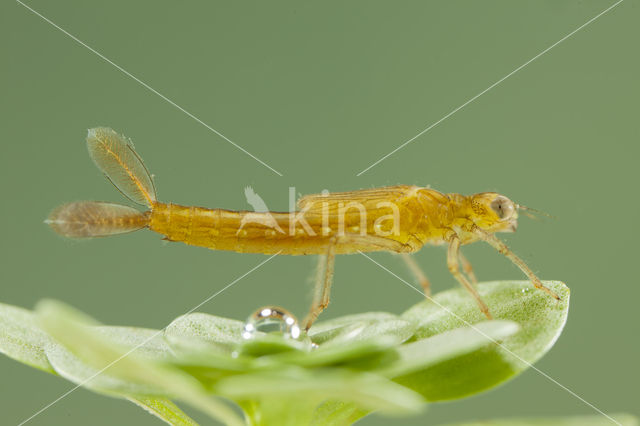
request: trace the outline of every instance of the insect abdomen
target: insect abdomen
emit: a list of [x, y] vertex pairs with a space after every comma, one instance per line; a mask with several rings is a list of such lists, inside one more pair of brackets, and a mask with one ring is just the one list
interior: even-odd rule
[[221, 209], [210, 209], [199, 207], [192, 207], [173, 204], [154, 203], [150, 217], [149, 229], [164, 235], [167, 240], [213, 249], [250, 253], [272, 254], [276, 253], [296, 255], [313, 254], [323, 254], [334, 233], [322, 233], [322, 224], [319, 220], [309, 219], [310, 234], [299, 224], [292, 232], [290, 228], [291, 213], [263, 213], [247, 211], [232, 211]]
[[[377, 234], [375, 227], [372, 223], [362, 225], [358, 214], [347, 214], [342, 225], [334, 215], [325, 221], [320, 215], [312, 214], [305, 216], [304, 225], [299, 221], [298, 212], [276, 212], [266, 213], [246, 211], [234, 211], [183, 206], [174, 204], [154, 203], [148, 228], [163, 235], [169, 240], [212, 249], [250, 253], [302, 255], [309, 254], [325, 254], [328, 244], [337, 244], [335, 252], [339, 254], [366, 251], [385, 250], [378, 243], [370, 245], [369, 240], [360, 239], [355, 242], [349, 236], [360, 237]], [[411, 233], [404, 229], [400, 229], [400, 234], [387, 237], [403, 246], [408, 241]], [[400, 223], [408, 224], [406, 215]], [[372, 214], [371, 223], [378, 217]]]
[[164, 235], [170, 241], [182, 242], [191, 245], [221, 250], [228, 250], [240, 252], [269, 253], [274, 253], [280, 250], [274, 246], [286, 245], [285, 240], [289, 238], [287, 232], [279, 232], [280, 227], [277, 223], [275, 228], [270, 228], [268, 221], [274, 220], [271, 214], [242, 211], [232, 211], [221, 209], [211, 209], [170, 204], [156, 203], [153, 207], [150, 220], [149, 229]]
[[[193, 245], [198, 245], [207, 247], [211, 247], [214, 238], [218, 232], [218, 220], [214, 210], [206, 209], [190, 206], [185, 206], [169, 203], [155, 203], [153, 206], [150, 221], [149, 228], [154, 231], [164, 235], [169, 241], [178, 241]], [[204, 221], [204, 216], [208, 219]]]

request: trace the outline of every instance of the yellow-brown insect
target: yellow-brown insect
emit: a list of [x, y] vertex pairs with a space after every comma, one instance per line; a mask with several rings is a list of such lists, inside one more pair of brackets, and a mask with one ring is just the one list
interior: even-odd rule
[[338, 193], [308, 195], [298, 201], [298, 212], [267, 212], [235, 211], [188, 206], [159, 202], [151, 176], [130, 142], [109, 128], [89, 129], [87, 142], [91, 158], [107, 177], [126, 197], [139, 204], [147, 206], [149, 210], [142, 212], [127, 206], [105, 202], [85, 201], [62, 205], [52, 212], [47, 222], [58, 234], [77, 238], [105, 236], [134, 231], [146, 227], [165, 236], [167, 240], [214, 249], [251, 253], [301, 255], [318, 254], [325, 274], [318, 278], [313, 303], [304, 324], [307, 330], [328, 303], [335, 255], [361, 252], [386, 251], [400, 253], [423, 287], [425, 294], [429, 296], [429, 282], [409, 253], [416, 252], [426, 244], [448, 244], [447, 264], [452, 274], [474, 297], [485, 315], [491, 319], [489, 310], [475, 289], [475, 278], [470, 263], [461, 255], [460, 246], [479, 240], [486, 241], [518, 266], [538, 289], [542, 289], [558, 299], [557, 295], [543, 285], [530, 268], [493, 234], [497, 232], [512, 232], [516, 230], [519, 206], [504, 196], [491, 192], [465, 196], [458, 194], [444, 194], [432, 189], [403, 185]]

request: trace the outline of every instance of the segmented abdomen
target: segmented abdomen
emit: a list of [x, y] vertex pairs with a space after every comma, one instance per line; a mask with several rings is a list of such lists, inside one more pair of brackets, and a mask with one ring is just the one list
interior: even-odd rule
[[[164, 235], [169, 240], [213, 249], [252, 253], [301, 255], [306, 254], [324, 254], [329, 244], [336, 243], [336, 253], [352, 253], [359, 251], [394, 250], [392, 251], [409, 250], [404, 246], [411, 237], [404, 229], [400, 234], [378, 239], [378, 246], [371, 236], [376, 234], [374, 217], [370, 217], [366, 223], [361, 222], [358, 212], [346, 215], [339, 224], [334, 216], [324, 219], [319, 215], [305, 215], [303, 220], [294, 213], [235, 211], [184, 206], [173, 204], [154, 203], [151, 214], [149, 228], [154, 231]], [[336, 235], [346, 235], [353, 238], [336, 238]]]

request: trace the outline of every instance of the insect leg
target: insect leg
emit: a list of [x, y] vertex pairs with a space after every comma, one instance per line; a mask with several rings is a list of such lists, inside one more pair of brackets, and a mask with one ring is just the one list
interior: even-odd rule
[[475, 286], [478, 282], [474, 272], [471, 264], [468, 260], [463, 254], [462, 251], [459, 251], [459, 258], [463, 271], [471, 283]]
[[335, 245], [330, 245], [326, 257], [326, 265], [324, 278], [322, 295], [321, 304], [321, 309], [323, 310], [329, 305], [330, 299], [330, 293], [331, 287], [333, 280], [335, 260]]
[[492, 317], [487, 306], [481, 298], [476, 289], [460, 271], [459, 258], [460, 241], [457, 235], [453, 235], [450, 240], [447, 256], [447, 264], [450, 272], [459, 283], [468, 290], [475, 299], [481, 310], [488, 319], [492, 319]]
[[[314, 286], [312, 302], [312, 307], [320, 304], [322, 297], [322, 292], [323, 288], [325, 271], [326, 267], [326, 255], [322, 254], [317, 256], [317, 262], [315, 270], [314, 281]], [[311, 310], [314, 308], [310, 308], [310, 312]]]
[[[308, 314], [304, 321], [304, 326], [305, 330], [309, 330], [313, 323], [321, 312], [327, 307], [330, 301], [330, 290], [333, 278], [335, 259], [335, 242], [332, 242], [327, 249], [327, 254], [319, 258], [318, 272], [316, 276], [316, 280], [313, 300]], [[324, 268], [324, 274], [320, 273]]]
[[542, 284], [540, 280], [526, 264], [525, 262], [509, 249], [507, 245], [492, 234], [486, 232], [476, 227], [473, 232], [481, 239], [485, 241], [493, 247], [499, 252], [504, 255], [509, 259], [524, 272], [535, 287], [546, 292], [552, 296], [557, 300], [560, 300], [560, 296]]
[[430, 282], [418, 264], [413, 257], [413, 256], [407, 253], [401, 253], [401, 256], [410, 270], [418, 281], [422, 287], [424, 293], [427, 297], [431, 295]]

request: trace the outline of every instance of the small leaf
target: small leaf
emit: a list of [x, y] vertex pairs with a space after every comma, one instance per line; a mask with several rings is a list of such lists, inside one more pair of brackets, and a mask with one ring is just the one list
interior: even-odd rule
[[498, 341], [515, 334], [519, 328], [518, 324], [510, 321], [498, 320], [476, 323], [473, 328], [469, 327], [464, 327], [443, 333], [424, 339], [403, 345], [398, 348], [399, 359], [392, 365], [381, 372], [389, 377], [404, 376], [422, 371], [441, 362], [466, 354], [470, 353], [488, 345], [494, 345]]
[[209, 387], [218, 379], [237, 372], [246, 370], [250, 367], [251, 357], [271, 353], [299, 349], [298, 342], [289, 342], [277, 336], [268, 336], [260, 332], [256, 333], [256, 339], [249, 341], [242, 338], [244, 323], [239, 321], [202, 313], [192, 313], [176, 318], [165, 330], [164, 335], [171, 348], [178, 356], [177, 363], [179, 367], [193, 375]]
[[[473, 422], [467, 422], [442, 425], [443, 426], [610, 426], [613, 422], [608, 418], [602, 415], [594, 415], [563, 417], [535, 418], [519, 418], [501, 419]], [[639, 422], [637, 417], [627, 414], [613, 414], [609, 416], [623, 426], [638, 426]]]
[[236, 350], [239, 355], [250, 357], [258, 357], [280, 353], [296, 352], [301, 353], [307, 353], [311, 348], [310, 343], [288, 338], [275, 334], [264, 334], [260, 333], [255, 335], [255, 337], [247, 340], [243, 340], [240, 344], [236, 346]]
[[371, 340], [374, 338], [384, 336], [391, 337], [400, 343], [408, 339], [413, 335], [415, 328], [415, 324], [390, 313], [382, 312], [370, 312], [345, 316], [317, 323], [309, 330], [309, 336], [313, 342], [321, 346], [340, 345], [360, 340]]
[[[127, 389], [118, 387], [124, 382], [134, 386], [148, 386], [152, 393], [176, 397], [185, 401], [208, 414], [213, 418], [227, 424], [240, 426], [244, 423], [230, 408], [216, 398], [208, 395], [198, 381], [178, 370], [166, 365], [138, 357], [131, 349], [127, 350], [97, 335], [94, 327], [87, 325], [86, 316], [67, 306], [53, 301], [39, 302], [36, 308], [40, 324], [71, 353], [92, 369], [98, 370], [78, 383], [84, 386], [93, 383], [98, 380], [102, 383], [115, 384], [116, 389], [107, 387], [103, 391], [126, 395]], [[74, 373], [81, 371], [77, 363], [73, 368]], [[114, 382], [109, 383], [105, 377], [112, 377]]]
[[108, 326], [98, 326], [93, 329], [97, 337], [110, 342], [127, 350], [135, 348], [135, 353], [137, 357], [157, 361], [172, 361], [175, 357], [170, 347], [163, 338], [162, 331], [151, 329], [132, 327]]
[[219, 317], [202, 313], [191, 313], [177, 318], [165, 329], [164, 334], [165, 338], [171, 347], [178, 352], [184, 351], [193, 353], [194, 350], [201, 350], [205, 351], [215, 349], [221, 352], [231, 353], [237, 344], [242, 343], [242, 333], [244, 325], [241, 321]]
[[380, 336], [376, 338], [371, 338], [367, 340], [358, 340], [340, 345], [334, 345], [320, 346], [308, 352], [292, 351], [277, 354], [260, 359], [259, 365], [294, 365], [303, 366], [308, 368], [326, 366], [343, 366], [358, 369], [367, 369], [378, 368], [395, 360], [398, 356], [393, 348], [400, 342], [391, 336]]
[[[512, 377], [537, 360], [549, 349], [561, 331], [567, 316], [569, 291], [560, 283], [546, 283], [563, 297], [559, 303], [525, 283], [500, 283], [481, 283], [478, 288], [497, 320], [486, 321], [471, 298], [461, 289], [434, 295], [435, 302], [424, 301], [411, 308], [401, 317], [381, 312], [352, 315], [317, 324], [299, 340], [286, 338], [276, 333], [256, 333], [252, 339], [242, 339], [243, 322], [204, 314], [190, 314], [178, 318], [164, 331], [127, 327], [106, 327], [66, 306], [53, 302], [40, 303], [35, 316], [21, 309], [0, 305], [0, 350], [18, 359], [59, 374], [74, 382], [101, 392], [131, 400], [170, 424], [191, 425], [196, 424], [168, 398], [181, 400], [225, 423], [239, 426], [243, 421], [214, 394], [234, 399], [244, 410], [249, 424], [309, 424], [318, 426], [349, 425], [373, 410], [391, 414], [413, 412], [422, 408], [425, 401], [458, 398], [484, 390]], [[319, 345], [312, 349], [311, 341]]]
[[[108, 366], [111, 362], [118, 363], [115, 357], [108, 357], [114, 351], [101, 351], [87, 345], [82, 345], [76, 350], [77, 354], [56, 342], [47, 346], [45, 350], [48, 359], [55, 371], [63, 377], [75, 383], [82, 383], [83, 386], [100, 392], [119, 395], [146, 394], [161, 394], [165, 391], [162, 387], [154, 386], [142, 380], [134, 381], [117, 378], [119, 366], [108, 367], [108, 371], [100, 373], [100, 368], [95, 367], [83, 360], [83, 356], [101, 366]], [[162, 337], [162, 333], [157, 330], [129, 327], [119, 327], [97, 326], [93, 325], [86, 328], [85, 332], [90, 333], [93, 339], [112, 345], [123, 353], [138, 359], [160, 362], [168, 361], [173, 359], [170, 349]], [[48, 323], [46, 327], [55, 327], [56, 321], [60, 321], [60, 317]], [[73, 340], [73, 336], [64, 336], [63, 341], [69, 343], [69, 339]], [[70, 348], [77, 347], [71, 344]]]
[[291, 368], [284, 370], [258, 372], [230, 377], [220, 381], [216, 387], [220, 393], [234, 399], [260, 399], [264, 397], [275, 398], [285, 398], [294, 407], [297, 399], [316, 401], [316, 404], [328, 399], [336, 399], [355, 403], [363, 409], [382, 411], [388, 413], [396, 413], [417, 412], [423, 407], [424, 402], [420, 396], [410, 390], [380, 376], [368, 373], [356, 372], [347, 370], [331, 369], [310, 371], [304, 369]]
[[45, 346], [52, 342], [47, 333], [40, 328], [32, 312], [18, 307], [4, 304], [0, 304], [0, 351], [9, 357], [36, 368], [55, 374], [45, 354]]
[[[48, 359], [56, 373], [68, 380], [84, 387], [98, 392], [112, 395], [163, 394], [163, 388], [144, 383], [139, 380], [135, 381], [120, 378], [116, 375], [114, 375], [112, 370], [101, 372], [101, 369], [107, 366], [111, 361], [115, 361], [118, 357], [113, 357], [99, 364], [100, 367], [93, 366], [76, 355], [64, 346], [59, 344], [51, 344], [46, 347], [46, 354]], [[86, 357], [87, 351], [84, 351]]]
[[[500, 345], [491, 345], [472, 353], [445, 361], [425, 371], [396, 378], [397, 382], [417, 391], [430, 401], [454, 399], [473, 394], [492, 387], [518, 374], [545, 354], [551, 347], [561, 333], [567, 318], [569, 303], [569, 290], [563, 283], [555, 281], [543, 283], [562, 297], [559, 302], [543, 291], [535, 289], [528, 281], [488, 282], [478, 284], [478, 290], [496, 319], [510, 320], [520, 324], [520, 331], [502, 341]], [[418, 324], [414, 339], [422, 339], [469, 324], [475, 324], [485, 319], [474, 301], [464, 289], [455, 289], [434, 295], [434, 303], [426, 299], [408, 310], [402, 317]]]
[[273, 396], [266, 394], [257, 399], [238, 401], [245, 413], [245, 418], [247, 421], [247, 425], [256, 426], [290, 426], [307, 425], [311, 424], [313, 417], [314, 409], [319, 402], [313, 394], [306, 398], [298, 397], [284, 397], [278, 394]]
[[358, 405], [352, 402], [347, 402], [336, 400], [328, 400], [320, 404], [315, 410], [313, 414], [313, 418], [311, 424], [313, 426], [338, 426], [342, 425], [346, 426], [351, 425], [361, 418], [368, 414], [368, 411], [359, 408]]
[[277, 353], [260, 359], [260, 365], [292, 364], [308, 367], [333, 366], [347, 366], [358, 369], [369, 369], [378, 368], [393, 361], [397, 358], [395, 351], [389, 350], [412, 336], [415, 325], [392, 314], [383, 312], [370, 312], [341, 317], [315, 324], [309, 332], [310, 339], [319, 346], [312, 350], [300, 351], [289, 351], [282, 353]]
[[141, 396], [142, 397], [133, 397], [127, 398], [132, 402], [141, 407], [148, 412], [169, 424], [175, 426], [197, 426], [197, 423], [187, 415], [176, 405], [170, 400], [162, 398], [153, 398]]

